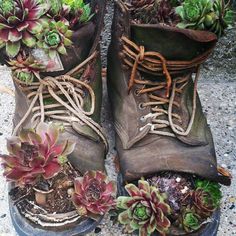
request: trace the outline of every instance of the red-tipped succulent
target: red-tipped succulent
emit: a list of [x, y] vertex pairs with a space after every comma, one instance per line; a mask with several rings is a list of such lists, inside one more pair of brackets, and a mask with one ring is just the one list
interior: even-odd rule
[[125, 186], [125, 188], [130, 196], [122, 196], [117, 199], [117, 205], [118, 209], [126, 210], [120, 213], [118, 219], [120, 223], [126, 225], [127, 232], [131, 233], [136, 230], [139, 230], [139, 236], [147, 236], [151, 235], [154, 231], [158, 231], [160, 235], [165, 235], [169, 228], [171, 224], [167, 217], [171, 212], [170, 206], [165, 202], [165, 198], [163, 194], [159, 193], [156, 187], [150, 186], [148, 182], [143, 180], [139, 180], [138, 187], [133, 184], [129, 184]]
[[77, 178], [74, 182], [75, 191], [72, 199], [75, 206], [77, 210], [79, 215], [89, 217], [94, 219], [98, 219], [102, 215], [103, 215], [115, 206], [116, 185], [113, 181], [109, 181], [107, 176], [103, 172], [97, 171], [87, 171], [83, 177]]
[[197, 212], [200, 216], [207, 217], [211, 216], [214, 211], [215, 211], [217, 207], [215, 206], [214, 201], [210, 193], [205, 191], [201, 189], [198, 189], [192, 193], [192, 197], [195, 208]]
[[6, 46], [6, 52], [9, 57], [15, 57], [19, 53], [21, 46], [22, 41], [26, 46], [30, 47], [34, 47], [36, 43], [36, 38], [35, 40], [34, 34], [40, 32], [42, 29], [41, 21], [41, 17], [46, 13], [47, 9], [46, 4], [42, 4], [39, 0], [5, 0], [0, 2], [0, 44], [2, 47]]
[[31, 55], [27, 57], [26, 55], [20, 54], [19, 54], [16, 59], [13, 59], [8, 62], [8, 63], [11, 67], [13, 74], [13, 76], [20, 80], [24, 82], [29, 83], [33, 82], [36, 78], [38, 78], [40, 72], [42, 72], [46, 70], [46, 66], [42, 64], [42, 63], [38, 61]]
[[62, 163], [66, 158], [74, 149], [74, 143], [67, 141], [60, 143], [58, 142], [59, 134], [59, 127], [52, 124], [40, 123], [35, 130], [22, 130], [18, 137], [13, 137], [7, 141], [9, 155], [0, 155], [0, 157], [2, 160], [2, 164], [4, 171], [4, 175], [8, 181], [14, 182], [16, 185], [23, 186], [27, 184], [31, 185], [35, 183], [42, 177], [45, 179], [49, 179], [57, 175], [61, 171], [62, 167]]

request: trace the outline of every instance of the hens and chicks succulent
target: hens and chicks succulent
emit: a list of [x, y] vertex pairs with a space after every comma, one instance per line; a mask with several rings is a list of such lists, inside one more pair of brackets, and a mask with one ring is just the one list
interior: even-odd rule
[[131, 3], [131, 9], [134, 20], [139, 23], [151, 24], [162, 23], [169, 25], [174, 26], [181, 28], [185, 28], [197, 30], [205, 30], [210, 31], [214, 33], [219, 37], [223, 35], [225, 29], [230, 26], [233, 22], [235, 14], [229, 7], [229, 4], [225, 4], [224, 0], [160, 0], [144, 0], [140, 1], [134, 0]]

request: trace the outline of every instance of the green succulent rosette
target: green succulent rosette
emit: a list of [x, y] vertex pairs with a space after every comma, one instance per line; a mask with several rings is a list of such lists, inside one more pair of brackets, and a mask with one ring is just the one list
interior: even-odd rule
[[234, 13], [225, 5], [224, 0], [185, 0], [181, 5], [175, 8], [176, 13], [180, 16], [181, 22], [177, 24], [177, 27], [182, 28], [187, 28], [197, 30], [205, 30], [210, 31], [218, 35], [219, 37], [223, 35], [225, 29], [233, 23]]
[[192, 232], [198, 230], [201, 226], [201, 217], [192, 210], [188, 208], [188, 210], [187, 208], [183, 214], [182, 222], [182, 226], [185, 231], [189, 233], [190, 232]]
[[118, 219], [121, 224], [125, 225], [128, 232], [131, 233], [134, 231], [138, 230], [140, 236], [147, 236], [151, 235], [154, 231], [158, 231], [161, 234], [165, 234], [168, 230], [171, 224], [167, 217], [171, 212], [170, 206], [165, 202], [165, 196], [158, 192], [157, 188], [150, 186], [148, 182], [143, 180], [139, 180], [138, 187], [133, 184], [129, 184], [125, 186], [126, 191], [128, 192], [129, 196], [122, 196], [118, 197], [117, 202], [117, 208], [123, 211], [119, 214]]
[[52, 20], [49, 24], [44, 24], [43, 31], [37, 34], [36, 33], [37, 40], [38, 38], [37, 46], [42, 49], [48, 54], [50, 58], [55, 58], [57, 53], [64, 55], [68, 54], [66, 48], [70, 47], [72, 44], [71, 38], [73, 33], [73, 31], [69, 30], [69, 29], [68, 25], [60, 21], [57, 22]]

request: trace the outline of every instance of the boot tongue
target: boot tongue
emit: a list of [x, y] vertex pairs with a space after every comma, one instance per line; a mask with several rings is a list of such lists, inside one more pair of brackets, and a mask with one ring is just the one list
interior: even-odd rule
[[192, 60], [206, 51], [214, 47], [218, 38], [212, 33], [205, 31], [196, 31], [192, 30], [180, 29], [173, 27], [158, 25], [140, 25], [136, 24], [131, 26], [131, 38], [137, 45], [145, 47], [145, 51], [153, 51], [161, 53], [166, 59], [171, 60]]

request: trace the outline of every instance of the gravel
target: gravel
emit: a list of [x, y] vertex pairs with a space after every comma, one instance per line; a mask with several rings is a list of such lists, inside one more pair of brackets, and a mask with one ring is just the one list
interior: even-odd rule
[[[231, 187], [223, 187], [224, 197], [222, 203], [222, 216], [218, 236], [231, 236], [236, 235], [236, 184], [235, 180], [236, 176], [236, 101], [236, 46], [235, 39], [236, 29], [234, 28], [228, 31], [227, 36], [222, 38], [219, 42], [214, 54], [205, 64], [202, 73], [202, 78], [199, 87], [199, 93], [202, 101], [204, 112], [208, 119], [208, 121], [213, 133], [219, 164], [230, 169], [234, 178]], [[0, 130], [0, 153], [6, 153], [6, 138], [11, 135], [12, 127], [12, 118], [14, 111], [14, 97], [5, 93], [0, 94], [0, 119], [1, 123]], [[114, 148], [114, 131], [112, 123], [112, 117], [110, 113], [110, 106], [107, 96], [105, 79], [104, 82], [104, 105], [102, 111], [102, 116], [103, 126], [109, 138], [110, 150], [106, 162], [106, 168], [111, 179], [116, 180], [115, 168], [113, 162], [116, 156], [116, 152]], [[8, 207], [7, 196], [7, 185], [2, 175], [2, 171], [0, 168], [0, 236], [17, 236], [11, 223]], [[108, 215], [96, 230], [89, 236], [125, 236], [122, 227], [112, 222]], [[111, 20], [113, 11], [112, 2], [108, 1], [107, 11], [108, 13], [105, 18], [105, 27], [102, 38], [103, 65], [106, 65], [106, 52], [110, 37]], [[13, 86], [9, 70], [5, 67], [0, 67], [1, 80], [0, 81], [0, 86], [5, 86], [13, 89]]]

